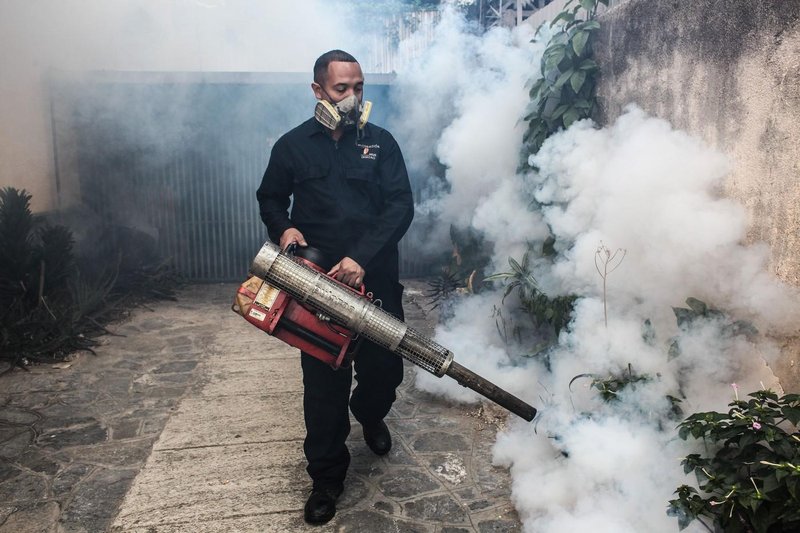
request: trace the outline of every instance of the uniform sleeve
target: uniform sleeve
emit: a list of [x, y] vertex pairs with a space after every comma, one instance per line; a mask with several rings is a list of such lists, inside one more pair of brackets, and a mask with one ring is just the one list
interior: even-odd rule
[[292, 193], [293, 177], [291, 167], [288, 163], [288, 156], [285, 144], [280, 138], [273, 147], [267, 167], [260, 186], [256, 192], [261, 218], [266, 226], [270, 238], [273, 242], [278, 243], [282, 234], [293, 225], [290, 220], [288, 210]]
[[384, 247], [396, 245], [406, 232], [413, 218], [414, 210], [413, 199], [406, 168], [401, 151], [394, 138], [387, 134], [388, 140], [384, 144], [379, 165], [380, 182], [383, 204], [378, 223], [367, 229], [349, 251], [348, 256], [354, 260], [365, 269], [372, 260]]

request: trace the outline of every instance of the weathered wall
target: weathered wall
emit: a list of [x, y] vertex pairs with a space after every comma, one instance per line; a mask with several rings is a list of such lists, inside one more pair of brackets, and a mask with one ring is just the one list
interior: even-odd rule
[[[733, 168], [722, 193], [741, 202], [750, 214], [748, 241], [766, 241], [771, 247], [771, 269], [781, 280], [800, 286], [800, 0], [629, 0], [613, 7], [601, 17], [602, 27], [596, 52], [602, 73], [598, 91], [605, 122], [613, 120], [629, 102], [635, 103], [651, 114], [668, 120], [676, 127], [691, 132], [730, 156]], [[775, 370], [785, 385], [800, 386], [800, 352], [798, 339], [786, 340], [784, 357]]]
[[667, 119], [676, 127], [687, 130], [728, 154], [734, 165], [724, 193], [738, 200], [747, 207], [750, 217], [749, 241], [762, 240], [771, 244], [773, 272], [786, 281], [800, 286], [800, 0], [630, 0], [616, 6], [604, 15], [599, 44], [596, 49], [602, 73], [598, 91], [606, 121], [614, 119], [627, 103], [634, 102], [653, 115]]

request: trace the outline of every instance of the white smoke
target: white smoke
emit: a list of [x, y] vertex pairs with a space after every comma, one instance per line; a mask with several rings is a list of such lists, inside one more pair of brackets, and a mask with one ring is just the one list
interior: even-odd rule
[[[0, 105], [0, 158], [5, 163], [0, 171], [0, 186], [27, 187], [34, 195], [34, 207], [53, 205], [54, 173], [50, 99], [61, 95], [50, 93], [50, 82], [61, 78], [66, 71], [73, 81], [91, 80], [84, 73], [102, 71], [169, 72], [303, 72], [309, 75], [315, 59], [323, 52], [336, 48], [348, 50], [357, 57], [366, 52], [367, 36], [351, 29], [351, 20], [344, 17], [336, 2], [321, 0], [304, 0], [288, 2], [257, 2], [242, 0], [3, 0], [0, 4]], [[152, 120], [152, 138], [181, 135], [180, 127], [193, 112], [190, 99], [171, 111], [171, 121]], [[244, 102], [230, 102], [232, 112], [252, 114], [265, 112]], [[174, 131], [164, 131], [165, 122], [172, 124]], [[119, 107], [127, 103], [121, 97]]]
[[422, 213], [435, 216], [439, 222], [426, 238], [432, 247], [448, 247], [450, 223], [460, 227], [472, 226], [488, 235], [496, 242], [512, 247], [545, 235], [543, 225], [530, 222], [530, 214], [521, 191], [524, 183], [514, 179], [524, 126], [520, 112], [529, 102], [527, 83], [534, 57], [541, 54], [543, 44], [531, 44], [532, 30], [524, 26], [514, 33], [498, 28], [483, 35], [474, 34], [455, 8], [445, 8], [435, 30], [433, 40], [422, 56], [414, 57], [399, 70], [393, 93], [400, 114], [389, 128], [400, 138], [410, 171], [424, 174], [434, 158], [447, 167], [446, 184], [447, 194], [423, 198]]
[[[456, 87], [448, 79], [447, 94], [458, 95], [446, 123], [430, 126], [443, 134], [433, 143], [437, 157], [445, 165], [449, 192], [434, 201], [441, 227], [456, 224], [480, 230], [494, 245], [494, 266], [501, 270], [509, 256], [520, 259], [529, 242], [541, 241], [548, 225], [556, 239], [556, 260], [538, 259], [534, 274], [549, 295], [579, 294], [569, 332], [562, 332], [557, 344], [529, 360], [518, 355], [534, 352], [534, 346], [505, 339], [497, 332], [502, 322], [491, 311], [500, 306], [505, 322], [528, 320], [513, 298], [501, 305], [501, 291], [466, 297], [457, 304], [451, 319], [437, 329], [437, 340], [455, 352], [458, 361], [541, 409], [534, 425], [515, 420], [495, 445], [495, 461], [512, 469], [514, 501], [529, 532], [597, 531], [621, 532], [676, 531], [678, 522], [664, 512], [675, 488], [693, 481], [684, 475], [679, 460], [695, 450], [696, 443], [679, 440], [675, 428], [681, 417], [673, 413], [672, 397], [680, 398], [683, 416], [702, 410], [722, 410], [733, 398], [732, 382], [744, 391], [780, 387], [767, 365], [779, 351], [764, 335], [754, 339], [728, 332], [733, 318], [750, 321], [763, 334], [791, 334], [798, 321], [798, 290], [783, 285], [767, 272], [767, 247], [744, 244], [747, 221], [743, 208], [719, 195], [731, 165], [724, 155], [632, 106], [613, 125], [600, 129], [587, 120], [551, 137], [532, 161], [540, 171], [519, 176], [515, 171], [527, 98], [523, 83], [537, 68], [541, 45], [529, 45], [506, 32], [496, 31], [484, 37], [457, 35], [452, 41], [455, 48], [469, 38], [473, 57], [507, 58], [494, 63], [474, 61], [463, 85]], [[692, 327], [679, 328], [671, 307], [684, 307], [691, 296], [729, 314], [697, 320]], [[452, 381], [417, 373], [417, 387], [464, 401], [478, 398]], [[608, 275], [606, 295], [594, 258], [600, 246], [627, 251], [619, 267]], [[592, 382], [612, 376], [641, 376], [641, 380], [605, 402]], [[532, 198], [545, 206], [539, 215], [528, 208]], [[402, 80], [434, 79], [414, 71]], [[423, 83], [419, 95], [435, 92], [438, 87]], [[675, 341], [681, 353], [668, 354]], [[695, 521], [689, 530], [705, 530]], [[413, 96], [413, 87], [405, 86], [406, 96]]]

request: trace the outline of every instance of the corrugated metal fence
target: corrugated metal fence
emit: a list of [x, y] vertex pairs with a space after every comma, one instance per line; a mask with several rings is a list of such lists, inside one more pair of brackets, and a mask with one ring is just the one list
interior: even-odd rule
[[[80, 188], [80, 199], [105, 223], [133, 228], [153, 237], [162, 256], [171, 259], [181, 274], [194, 281], [233, 281], [245, 276], [250, 262], [267, 237], [255, 197], [275, 139], [307, 118], [313, 105], [306, 74], [210, 74], [99, 73], [56, 89], [61, 98], [54, 106], [55, 143], [65, 157], [65, 147], [72, 147], [73, 154], [62, 159], [60, 174], [74, 173]], [[370, 76], [370, 98], [382, 103], [375, 106], [375, 123], [386, 123], [390, 76], [374, 74]], [[403, 276], [417, 276], [429, 273], [429, 265], [419, 259], [406, 241], [401, 243], [401, 267]], [[66, 160], [75, 162], [69, 169]]]

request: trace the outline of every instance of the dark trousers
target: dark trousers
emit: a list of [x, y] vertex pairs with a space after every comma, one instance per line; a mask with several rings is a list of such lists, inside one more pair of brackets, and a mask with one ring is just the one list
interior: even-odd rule
[[[304, 415], [306, 427], [304, 450], [308, 462], [307, 471], [315, 486], [342, 487], [350, 461], [350, 455], [345, 442], [350, 430], [348, 408], [359, 423], [368, 426], [380, 422], [389, 411], [396, 397], [395, 390], [403, 380], [403, 367], [402, 358], [365, 339], [362, 344], [353, 362], [357, 384], [351, 395], [353, 367], [344, 367], [334, 370], [327, 364], [305, 353], [301, 353], [304, 389]], [[370, 280], [369, 275], [365, 281], [368, 290], [374, 293], [376, 299], [380, 298], [384, 309], [400, 319], [404, 318], [402, 307], [402, 285], [391, 280]]]

